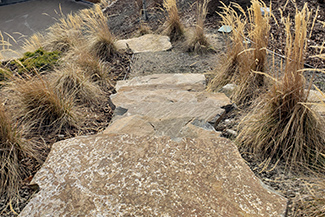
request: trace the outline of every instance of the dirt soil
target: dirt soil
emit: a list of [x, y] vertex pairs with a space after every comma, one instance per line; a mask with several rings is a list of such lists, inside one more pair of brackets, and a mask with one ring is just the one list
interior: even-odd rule
[[[170, 51], [153, 53], [135, 54], [129, 56], [130, 64], [126, 61], [123, 67], [118, 70], [118, 79], [124, 79], [130, 77], [156, 73], [205, 73], [210, 71], [215, 68], [218, 64], [219, 55], [222, 55], [226, 48], [226, 43], [228, 36], [217, 33], [217, 30], [220, 26], [220, 18], [215, 12], [207, 17], [207, 27], [206, 32], [218, 35], [216, 40], [221, 44], [215, 49], [216, 53], [213, 52], [202, 55], [189, 54], [185, 52], [181, 44], [173, 44], [174, 48]], [[297, 212], [295, 202], [297, 198], [307, 193], [304, 182], [309, 174], [307, 170], [300, 173], [286, 172], [282, 164], [277, 165], [274, 170], [261, 172], [260, 163], [253, 158], [250, 154], [242, 152], [243, 157], [252, 170], [264, 183], [289, 199], [288, 210], [287, 216], [296, 216]], [[111, 30], [116, 37], [122, 39], [139, 36], [141, 27], [145, 24], [141, 17], [141, 13], [136, 1], [124, 0], [117, 0], [110, 8], [103, 8], [106, 14], [109, 18], [109, 25]], [[96, 118], [96, 121], [85, 122], [85, 131], [76, 132], [71, 136], [93, 134], [99, 132], [107, 126], [111, 117], [111, 107], [109, 102], [106, 102], [95, 109], [90, 107], [85, 108], [84, 112], [91, 114]], [[320, 45], [324, 43], [325, 33], [325, 28], [317, 21], [309, 43], [307, 54], [306, 63], [312, 67], [317, 68], [325, 67], [324, 61], [319, 59], [310, 57], [317, 54], [317, 50], [311, 47], [313, 45]], [[150, 32], [161, 33], [163, 30], [163, 24], [165, 21], [165, 16], [159, 5], [157, 0], [147, 0], [149, 20], [145, 22], [146, 26], [150, 27]], [[223, 132], [223, 136], [234, 139], [236, 135], [236, 128], [244, 112], [235, 109], [228, 113], [224, 120], [218, 125], [218, 130]], [[196, 18], [196, 7], [195, 0], [179, 0], [178, 4], [182, 20], [186, 28], [194, 27]], [[283, 34], [283, 27], [279, 27], [273, 21], [271, 32], [274, 38], [270, 43], [269, 49], [283, 55], [285, 43], [285, 38]], [[34, 193], [38, 191], [37, 187], [27, 185], [35, 171], [30, 176], [25, 178], [26, 183], [21, 190], [21, 196], [19, 208], [18, 210], [22, 210]], [[284, 7], [286, 1], [278, 0], [272, 1], [272, 8], [282, 8], [285, 15], [294, 13], [295, 7], [291, 1]], [[318, 20], [325, 21], [325, 4], [316, 2], [316, 0], [309, 1], [310, 8], [314, 10], [319, 6]], [[325, 76], [318, 72], [315, 83], [325, 90]], [[0, 212], [4, 207], [8, 212], [3, 216], [15, 216], [10, 210], [9, 204], [3, 204], [0, 197]], [[68, 137], [64, 135], [56, 138], [48, 138], [52, 143], [62, 139], [66, 139]], [[275, 17], [280, 21], [280, 12], [274, 9]], [[297, 3], [298, 8], [302, 8], [302, 2]], [[306, 77], [311, 77], [310, 72]]]

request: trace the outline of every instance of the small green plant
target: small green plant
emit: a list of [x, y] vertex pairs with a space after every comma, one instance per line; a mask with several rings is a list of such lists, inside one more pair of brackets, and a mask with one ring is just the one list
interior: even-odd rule
[[163, 5], [166, 10], [168, 14], [168, 16], [167, 20], [165, 24], [166, 25], [165, 34], [169, 36], [171, 40], [172, 41], [176, 41], [180, 39], [184, 36], [184, 28], [182, 23], [181, 22], [178, 12], [177, 3], [176, 5], [176, 0], [164, 0], [163, 3]]
[[36, 71], [41, 72], [53, 69], [55, 65], [57, 65], [58, 61], [60, 57], [60, 52], [58, 51], [49, 52], [44, 50], [43, 48], [39, 48], [34, 52], [26, 52], [22, 58], [18, 59], [18, 61], [14, 61], [11, 63], [13, 63], [17, 66], [19, 74], [26, 72], [32, 73]]

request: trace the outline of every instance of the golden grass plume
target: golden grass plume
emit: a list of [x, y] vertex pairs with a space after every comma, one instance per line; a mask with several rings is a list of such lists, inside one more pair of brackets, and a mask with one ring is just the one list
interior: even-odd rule
[[184, 36], [184, 27], [180, 19], [176, 2], [176, 0], [164, 0], [163, 3], [163, 5], [166, 10], [168, 14], [168, 17], [165, 24], [166, 25], [165, 34], [169, 36], [171, 40], [172, 41], [176, 41], [180, 39]]
[[324, 120], [316, 113], [312, 109], [307, 103], [308, 93], [305, 89], [306, 83], [302, 71], [304, 64], [304, 57], [307, 41], [307, 31], [311, 13], [305, 5], [301, 12], [297, 10], [295, 17], [294, 36], [291, 32], [291, 21], [289, 17], [284, 20], [287, 39], [286, 40], [286, 63], [281, 80], [276, 81], [270, 91], [263, 96], [261, 100], [245, 118], [241, 123], [239, 127], [241, 131], [237, 138], [238, 143], [252, 152], [259, 158], [264, 160], [265, 166], [273, 160], [277, 162], [284, 160], [288, 166], [303, 165], [314, 167], [324, 166], [325, 161], [324, 154], [325, 135]]
[[108, 21], [107, 17], [104, 15], [99, 5], [94, 5], [94, 7], [90, 9], [82, 11], [81, 16], [85, 21], [87, 37], [89, 42], [89, 49], [92, 54], [98, 57], [103, 60], [107, 61], [111, 59], [117, 52], [117, 50], [114, 44], [115, 40], [116, 40], [113, 34], [111, 33], [107, 23]]
[[187, 51], [191, 52], [202, 53], [206, 52], [209, 48], [209, 44], [207, 39], [204, 33], [204, 23], [206, 18], [207, 12], [207, 7], [210, 0], [204, 0], [203, 3], [198, 3], [197, 14], [197, 21], [194, 33], [193, 35], [190, 35], [186, 42]]
[[41, 134], [60, 133], [62, 129], [73, 127], [77, 127], [77, 121], [78, 119], [75, 110], [75, 106], [73, 97], [69, 95], [64, 95], [64, 93], [58, 91], [44, 78], [38, 75], [29, 79], [17, 77], [13, 78], [13, 83], [11, 87], [14, 93], [13, 98], [17, 103], [17, 107], [21, 111], [17, 111], [18, 116], [22, 121], [24, 125], [29, 127], [32, 134]]
[[26, 171], [24, 167], [21, 162], [26, 157], [38, 159], [36, 152], [31, 142], [23, 139], [20, 132], [17, 127], [13, 123], [9, 114], [6, 110], [1, 101], [0, 104], [0, 195], [6, 200], [11, 200], [19, 196], [19, 191], [20, 181], [23, 176], [26, 175]]

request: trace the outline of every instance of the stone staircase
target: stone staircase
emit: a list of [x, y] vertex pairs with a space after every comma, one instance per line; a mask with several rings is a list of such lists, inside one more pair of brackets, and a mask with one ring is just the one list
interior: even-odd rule
[[116, 107], [112, 123], [101, 135], [83, 136], [55, 143], [45, 163], [35, 176], [32, 182], [40, 185], [40, 190], [22, 212], [19, 216], [214, 216], [285, 216], [287, 200], [266, 187], [254, 174], [245, 163], [233, 142], [219, 136], [214, 127], [231, 104], [229, 99], [222, 93], [205, 93], [205, 77], [201, 74], [160, 74], [134, 78], [127, 81], [121, 81], [116, 85], [117, 93], [110, 98]]

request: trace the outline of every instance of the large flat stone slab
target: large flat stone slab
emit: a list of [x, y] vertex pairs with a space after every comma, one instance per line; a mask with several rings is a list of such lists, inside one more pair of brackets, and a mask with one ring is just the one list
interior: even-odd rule
[[133, 51], [133, 53], [153, 52], [164, 51], [170, 50], [172, 47], [172, 45], [168, 36], [164, 36], [155, 34], [147, 34], [140, 37], [122, 40], [119, 40], [115, 42], [115, 46], [116, 46], [118, 50], [123, 50], [129, 48]]
[[176, 118], [160, 120], [146, 116], [134, 115], [126, 116], [116, 120], [107, 127], [102, 133], [105, 134], [130, 134], [140, 136], [168, 136], [173, 139], [188, 138], [197, 138], [204, 134], [206, 138], [207, 137], [216, 137], [220, 136], [220, 132], [216, 132], [213, 127], [209, 124], [190, 117], [180, 118]]
[[137, 88], [137, 89], [154, 90], [159, 88], [164, 89], [178, 89], [194, 91], [203, 91], [206, 86], [206, 80], [204, 74], [156, 74], [140, 77], [136, 77], [130, 80], [120, 81], [117, 82], [116, 87], [117, 92], [128, 91]]
[[118, 92], [117, 94], [110, 96], [112, 101], [116, 107], [121, 107], [127, 110], [124, 116], [136, 115], [147, 116], [161, 120], [165, 119], [186, 118], [204, 120], [208, 122], [218, 116], [220, 116], [226, 111], [222, 107], [231, 104], [230, 99], [222, 93], [192, 92], [175, 89], [140, 90], [137, 89], [125, 92]]
[[31, 181], [40, 185], [40, 190], [20, 214], [21, 217], [30, 216], [158, 216], [232, 216], [284, 216], [286, 208], [286, 199], [265, 188], [245, 163], [234, 144], [225, 138], [207, 138], [185, 139], [177, 142], [165, 137], [156, 138], [125, 135], [114, 136], [110, 135], [79, 137], [55, 143], [45, 163]]

